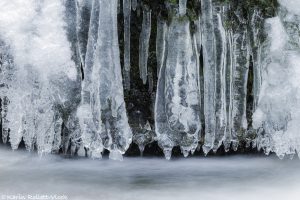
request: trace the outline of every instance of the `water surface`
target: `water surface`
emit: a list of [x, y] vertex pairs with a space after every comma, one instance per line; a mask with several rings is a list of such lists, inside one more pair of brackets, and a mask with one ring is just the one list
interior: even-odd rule
[[272, 157], [237, 156], [217, 158], [197, 158], [179, 159], [168, 161], [162, 158], [125, 158], [123, 162], [118, 162], [106, 160], [68, 159], [52, 155], [40, 158], [35, 154], [20, 151], [14, 152], [8, 150], [0, 149], [0, 200], [2, 195], [44, 195], [56, 195], [70, 199], [87, 200], [91, 199], [104, 200], [185, 200], [189, 199], [198, 200], [268, 200], [300, 200], [300, 162], [297, 158], [293, 161], [287, 160], [282, 161]]

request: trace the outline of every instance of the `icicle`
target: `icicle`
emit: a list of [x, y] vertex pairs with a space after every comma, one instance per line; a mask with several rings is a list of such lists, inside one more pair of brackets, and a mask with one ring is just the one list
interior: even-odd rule
[[159, 76], [159, 73], [165, 59], [166, 53], [166, 41], [167, 33], [168, 29], [167, 24], [165, 20], [163, 20], [161, 16], [158, 16], [157, 21], [157, 28], [156, 45], [156, 49], [157, 67], [157, 76]]
[[184, 15], [186, 14], [187, 2], [187, 0], [179, 0], [179, 15], [183, 16]]
[[106, 0], [100, 0], [100, 10], [97, 48], [96, 49], [95, 62], [92, 77], [94, 87], [96, 92], [99, 88], [99, 93], [95, 93], [94, 100], [99, 103], [99, 107], [95, 107], [95, 109], [101, 109], [101, 114], [96, 110], [97, 116], [101, 125], [101, 137], [103, 140], [104, 147], [111, 152], [110, 159], [121, 159], [121, 155], [125, 153], [132, 140], [132, 133], [128, 123], [123, 93], [121, 69], [120, 62], [120, 56], [118, 40], [117, 23], [117, 0], [108, 1]]
[[195, 150], [198, 144], [198, 140], [200, 128], [200, 108], [198, 83], [199, 76], [197, 66], [197, 57], [194, 53], [193, 49], [194, 43], [190, 34], [189, 24], [189, 20], [182, 20], [174, 18], [169, 28], [168, 37], [167, 52], [163, 67], [161, 68], [158, 83], [158, 89], [156, 97], [155, 110], [155, 122], [157, 137], [159, 145], [164, 151], [166, 158], [170, 159], [173, 146], [179, 145], [185, 155], [189, 152]]
[[227, 62], [225, 74], [226, 74], [226, 113], [227, 123], [226, 130], [223, 142], [225, 151], [227, 152], [230, 150], [232, 138], [232, 125], [233, 127], [232, 120], [232, 113], [233, 107], [232, 109], [233, 103], [232, 105], [233, 91], [233, 80], [232, 76], [233, 72], [233, 36], [232, 29], [227, 29], [226, 32], [226, 46], [227, 50], [226, 59]]
[[253, 61], [253, 93], [254, 99], [253, 110], [255, 111], [256, 108], [258, 103], [260, 90], [262, 82], [262, 68], [264, 64], [262, 58], [263, 57], [265, 56], [263, 50], [263, 46], [261, 36], [263, 34], [264, 26], [263, 28], [264, 19], [263, 19], [261, 11], [257, 8], [256, 7], [251, 15], [250, 20], [251, 18], [250, 25], [250, 32], [249, 30], [251, 45], [251, 50]]
[[142, 30], [140, 34], [139, 43], [139, 65], [140, 77], [142, 80], [144, 85], [145, 83], [146, 85], [148, 73], [148, 61], [149, 47], [149, 43], [151, 31], [151, 10], [145, 6], [143, 8], [143, 15]]
[[175, 145], [174, 142], [168, 137], [172, 136], [173, 131], [171, 131], [168, 125], [168, 121], [166, 113], [165, 100], [166, 100], [165, 93], [165, 88], [166, 76], [165, 77], [166, 70], [166, 66], [165, 61], [164, 59], [164, 63], [160, 69], [160, 71], [158, 79], [156, 96], [155, 107], [155, 129], [157, 137], [157, 139], [161, 148], [163, 149], [166, 159], [170, 159], [172, 150]]
[[226, 84], [225, 80], [226, 56], [227, 51], [226, 46], [226, 35], [225, 30], [223, 26], [223, 21], [224, 21], [223, 17], [224, 13], [223, 7], [216, 2], [213, 7], [213, 22], [214, 26], [215, 46], [216, 59], [215, 86], [215, 105], [216, 121], [215, 138], [213, 150], [215, 153], [221, 145], [223, 140], [226, 128], [226, 101], [225, 96]]
[[128, 90], [130, 89], [130, 71], [131, 65], [130, 60], [131, 62], [130, 55], [130, 43], [131, 35], [130, 31], [131, 21], [131, 0], [123, 0], [123, 6], [124, 24], [124, 88]]
[[[101, 154], [103, 150], [102, 140], [100, 135], [101, 131], [101, 127], [99, 123], [100, 117], [98, 113], [100, 110], [99, 104], [98, 102], [92, 101], [93, 97], [99, 94], [99, 89], [94, 90], [92, 78], [95, 53], [98, 38], [99, 16], [99, 0], [93, 0], [91, 16], [90, 21], [89, 35], [88, 40], [87, 49], [84, 72], [85, 78], [82, 84], [81, 104], [78, 110], [78, 116], [81, 129], [82, 133], [82, 138], [83, 146], [87, 149], [89, 153], [88, 155], [94, 158], [101, 158]], [[97, 112], [92, 110], [99, 109]]]
[[212, 0], [203, 0], [201, 5], [203, 28], [203, 47], [204, 69], [204, 105], [205, 127], [205, 139], [204, 143], [203, 148], [204, 153], [206, 154], [213, 148], [215, 137], [216, 126], [215, 105], [216, 85], [215, 87], [216, 77], [216, 51], [214, 34], [212, 34], [214, 31], [213, 21], [212, 6]]
[[85, 63], [85, 59], [87, 46], [88, 38], [89, 24], [91, 13], [91, 1], [93, 0], [77, 0], [77, 15], [76, 20], [77, 28], [76, 26], [77, 32], [77, 36], [79, 53], [81, 64], [84, 65]]

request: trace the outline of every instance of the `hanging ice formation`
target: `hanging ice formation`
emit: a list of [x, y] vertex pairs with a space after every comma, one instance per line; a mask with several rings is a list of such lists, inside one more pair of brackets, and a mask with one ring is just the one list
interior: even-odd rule
[[119, 47], [118, 43], [117, 20], [117, 0], [108, 1], [106, 0], [95, 1], [93, 3], [89, 38], [88, 53], [86, 57], [86, 69], [84, 73], [86, 77], [83, 82], [82, 99], [82, 104], [79, 109], [78, 116], [80, 119], [83, 130], [83, 135], [82, 137], [84, 146], [89, 152], [92, 157], [101, 157], [101, 153], [104, 148], [110, 150], [110, 158], [120, 160], [131, 142], [132, 134], [128, 122], [125, 106], [122, 83]]
[[[171, 156], [173, 147], [179, 146], [184, 156], [191, 154], [201, 147], [204, 153], [215, 152], [223, 145], [225, 151], [234, 150], [243, 145], [256, 147], [263, 150], [267, 154], [274, 152], [281, 158], [287, 155], [291, 157], [300, 152], [300, 136], [297, 123], [300, 119], [299, 71], [300, 25], [300, 5], [297, 1], [280, 0], [276, 17], [267, 19], [266, 10], [256, 4], [247, 11], [239, 1], [199, 0], [160, 1], [126, 0], [54, 0], [50, 1], [34, 0], [21, 1], [17, 0], [1, 0], [0, 5], [0, 76], [1, 134], [3, 143], [8, 143], [16, 150], [22, 140], [29, 151], [36, 150], [41, 154], [61, 151], [68, 153], [100, 159], [105, 148], [110, 152], [110, 158], [121, 160], [132, 141], [137, 144], [141, 152], [155, 139], [168, 160]], [[149, 90], [140, 92], [156, 95], [152, 118], [136, 108], [130, 109], [133, 104], [127, 99], [130, 121], [127, 116], [123, 87], [129, 93], [142, 87], [133, 77], [138, 73], [143, 84], [147, 84]], [[118, 29], [123, 28], [125, 34], [120, 38], [124, 64], [121, 69]], [[153, 76], [153, 68], [153, 63], [157, 64], [157, 76]], [[156, 48], [152, 49], [152, 36], [156, 41]], [[134, 38], [135, 31], [139, 33], [139, 38]], [[133, 137], [129, 122], [135, 132]], [[123, 21], [118, 24], [118, 15]], [[158, 4], [159, 10], [152, 8]], [[157, 57], [154, 63], [152, 54]]]
[[158, 144], [162, 148], [167, 159], [170, 159], [173, 147], [180, 146], [183, 154], [187, 157], [190, 152], [193, 153], [198, 145], [200, 130], [200, 96], [198, 88], [199, 86], [199, 64], [197, 58], [198, 57], [195, 39], [190, 32], [190, 23], [186, 18], [185, 20], [179, 19], [179, 16], [174, 16], [168, 29], [166, 45], [161, 52], [165, 54], [160, 56], [164, 58], [159, 74], [155, 107], [155, 122]]
[[[65, 24], [63, 19], [64, 13], [63, 6], [59, 0], [55, 1], [28, 1], [24, 2], [16, 1], [1, 1], [0, 27], [1, 47], [1, 81], [3, 86], [0, 91], [2, 102], [2, 130], [3, 141], [6, 142], [8, 138], [13, 150], [16, 149], [23, 138], [27, 150], [32, 150], [36, 148], [40, 154], [56, 151], [60, 149], [61, 142], [60, 137], [62, 124], [63, 120], [67, 124], [76, 123], [69, 121], [70, 116], [76, 108], [76, 98], [80, 83], [75, 64], [71, 59], [72, 54], [69, 48], [65, 30], [63, 28]], [[73, 133], [69, 129], [70, 141], [75, 142]], [[64, 55], [59, 57], [56, 55]], [[71, 102], [70, 97], [73, 98]]]
[[262, 70], [262, 84], [257, 108], [254, 117], [254, 127], [258, 129], [258, 136], [256, 140], [257, 147], [264, 150], [266, 154], [274, 151], [281, 159], [286, 155], [292, 158], [295, 154], [300, 152], [300, 136], [298, 132], [299, 110], [300, 101], [299, 100], [299, 91], [300, 87], [299, 82], [299, 63], [300, 57], [299, 50], [300, 46], [299, 37], [299, 28], [300, 17], [299, 2], [294, 1], [280, 0], [279, 16], [268, 20], [267, 27], [270, 42], [268, 56], [268, 62]]

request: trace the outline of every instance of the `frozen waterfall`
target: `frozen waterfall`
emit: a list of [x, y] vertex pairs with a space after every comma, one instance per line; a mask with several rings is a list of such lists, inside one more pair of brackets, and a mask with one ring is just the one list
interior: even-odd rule
[[[245, 9], [245, 5], [236, 1], [208, 0], [150, 1], [134, 0], [0, 0], [0, 110], [2, 142], [10, 145], [14, 151], [22, 144], [29, 151], [37, 150], [40, 155], [61, 152], [67, 154], [90, 157], [94, 159], [101, 158], [104, 152], [108, 150], [110, 159], [122, 160], [125, 153], [136, 144], [142, 153], [149, 143], [157, 142], [166, 158], [170, 159], [175, 148], [179, 148], [185, 157], [200, 150], [204, 155], [223, 150], [227, 152], [251, 147], [263, 150], [265, 154], [276, 153], [279, 158], [290, 157], [300, 153], [300, 134], [298, 133], [300, 117], [300, 2], [296, 0], [278, 0], [278, 7], [262, 7], [271, 5], [253, 5], [250, 10]], [[270, 9], [276, 9], [270, 14]]]

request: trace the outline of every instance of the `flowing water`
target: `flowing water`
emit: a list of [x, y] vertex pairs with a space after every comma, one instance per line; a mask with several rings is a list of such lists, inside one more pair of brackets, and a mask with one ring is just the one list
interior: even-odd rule
[[14, 152], [4, 149], [0, 149], [0, 199], [8, 195], [12, 197], [16, 195], [18, 199], [33, 197], [37, 199], [51, 199], [51, 197], [58, 199], [75, 199], [86, 200], [90, 199], [105, 200], [175, 200], [198, 199], [220, 200], [251, 199], [277, 200], [282, 199], [295, 200], [299, 199], [300, 191], [300, 164], [298, 160], [291, 161], [287, 160], [283, 161], [275, 157], [233, 156], [218, 158], [192, 158], [167, 161], [162, 158], [125, 158], [123, 162], [114, 162], [106, 159], [100, 160], [76, 159], [66, 159], [59, 156], [48, 155], [41, 158], [34, 154], [18, 151]]

